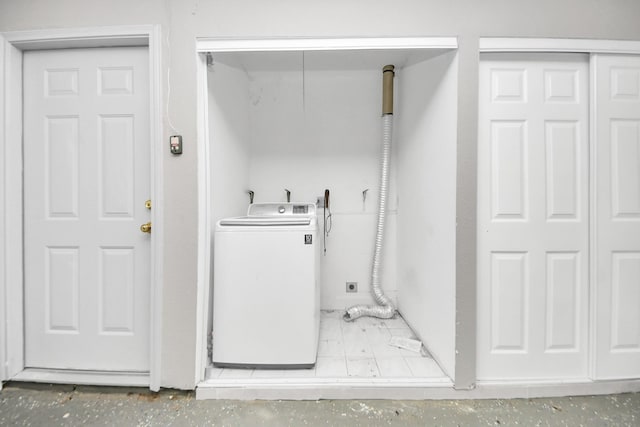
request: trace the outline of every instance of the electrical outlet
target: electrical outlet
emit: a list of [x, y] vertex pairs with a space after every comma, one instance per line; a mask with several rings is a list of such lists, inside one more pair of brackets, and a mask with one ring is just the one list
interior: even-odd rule
[[346, 292], [349, 293], [357, 293], [358, 283], [356, 282], [346, 282]]
[[318, 196], [317, 199], [317, 203], [316, 201], [317, 208], [324, 208], [325, 206], [325, 201], [324, 196]]

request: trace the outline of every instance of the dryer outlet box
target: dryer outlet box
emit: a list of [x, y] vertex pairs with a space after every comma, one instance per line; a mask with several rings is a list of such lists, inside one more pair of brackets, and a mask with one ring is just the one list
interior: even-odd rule
[[349, 293], [357, 293], [358, 282], [346, 282], [346, 292]]

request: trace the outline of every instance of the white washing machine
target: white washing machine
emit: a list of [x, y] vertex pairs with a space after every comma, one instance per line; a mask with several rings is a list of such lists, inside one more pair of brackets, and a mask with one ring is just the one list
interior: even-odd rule
[[315, 204], [281, 203], [250, 204], [247, 216], [220, 220], [216, 225], [214, 242], [213, 323], [213, 345], [212, 362], [219, 367], [286, 368], [314, 367], [316, 360], [319, 333], [320, 305], [320, 245]]

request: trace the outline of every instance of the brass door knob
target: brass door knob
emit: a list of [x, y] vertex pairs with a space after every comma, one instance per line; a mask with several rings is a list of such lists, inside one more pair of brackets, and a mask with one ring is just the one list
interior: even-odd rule
[[140, 227], [140, 230], [145, 233], [151, 233], [151, 222], [147, 222], [149, 223], [142, 224]]

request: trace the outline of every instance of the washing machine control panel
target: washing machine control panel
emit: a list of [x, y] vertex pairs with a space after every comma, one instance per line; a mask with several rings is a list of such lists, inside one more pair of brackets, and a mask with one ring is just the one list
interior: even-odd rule
[[316, 215], [315, 204], [307, 203], [256, 203], [250, 205], [248, 211], [248, 216], [277, 216], [300, 215]]
[[308, 205], [293, 205], [293, 210], [292, 208], [293, 214], [308, 214], [309, 212]]

